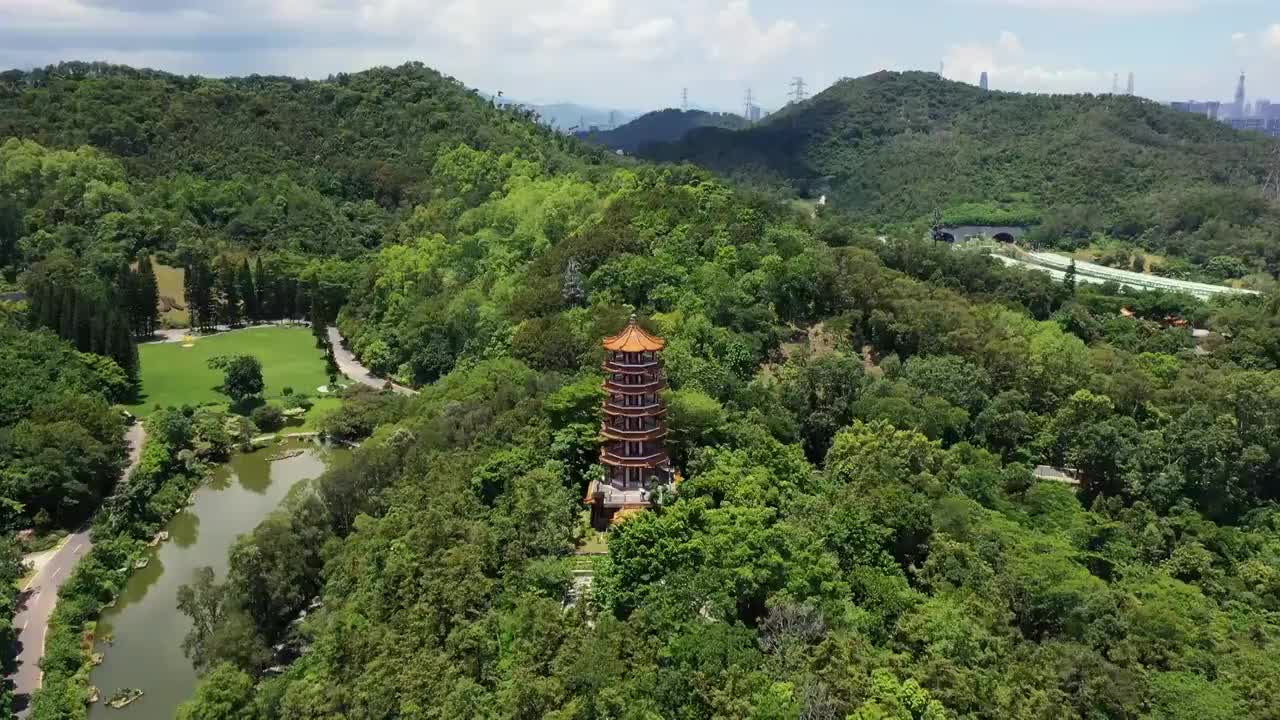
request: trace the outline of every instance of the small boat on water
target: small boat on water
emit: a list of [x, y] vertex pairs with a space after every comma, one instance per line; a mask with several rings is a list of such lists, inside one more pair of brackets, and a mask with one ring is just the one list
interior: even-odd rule
[[143, 690], [136, 688], [122, 688], [115, 693], [107, 702], [108, 706], [114, 709], [120, 709], [130, 704], [138, 699], [143, 695]]

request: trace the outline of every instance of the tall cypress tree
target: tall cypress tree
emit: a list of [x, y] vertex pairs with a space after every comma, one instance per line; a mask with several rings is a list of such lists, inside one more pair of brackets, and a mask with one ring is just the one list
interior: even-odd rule
[[137, 315], [137, 273], [126, 263], [119, 272], [116, 278], [115, 292], [118, 306], [125, 314], [130, 325], [136, 333], [136, 327], [139, 321]]
[[[74, 289], [67, 287], [63, 292], [59, 306], [58, 323], [55, 329], [61, 338], [74, 342], [76, 335], [75, 308], [77, 303], [77, 294]], [[84, 352], [88, 348], [79, 348]]]
[[116, 333], [117, 353], [114, 357], [119, 365], [124, 369], [132, 384], [136, 386], [139, 376], [140, 365], [138, 357], [137, 347], [128, 333], [125, 324], [117, 320]]
[[310, 304], [306, 286], [302, 282], [294, 281], [294, 312], [298, 319], [305, 319], [309, 318], [313, 309]]
[[190, 324], [192, 328], [199, 328], [197, 305], [196, 300], [197, 293], [195, 289], [195, 277], [197, 273], [196, 264], [194, 260], [189, 262], [184, 266], [183, 281], [184, 296]]
[[282, 319], [292, 320], [298, 317], [299, 314], [296, 305], [296, 289], [292, 280], [286, 277], [277, 277], [276, 287], [280, 314]]
[[315, 284], [311, 283], [308, 287], [309, 291], [310, 311], [311, 328], [318, 348], [327, 347], [327, 335], [326, 314], [323, 301]]
[[199, 289], [201, 300], [202, 328], [209, 329], [217, 324], [218, 301], [214, 289], [214, 270], [208, 261], [204, 260], [201, 265], [200, 285]]
[[243, 315], [246, 320], [251, 323], [259, 321], [260, 317], [258, 293], [254, 283], [249, 263], [246, 257], [241, 264], [237, 276], [237, 283], [239, 292], [243, 305]]
[[187, 268], [185, 282], [187, 289], [187, 304], [191, 319], [192, 326], [201, 330], [211, 328], [216, 322], [216, 313], [212, 282], [212, 272], [207, 259], [203, 258], [195, 258]]
[[262, 261], [262, 257], [258, 256], [255, 260], [253, 275], [253, 281], [257, 296], [257, 312], [260, 320], [271, 320], [278, 319], [278, 315], [275, 300], [275, 291], [270, 273]]
[[153, 335], [158, 325], [158, 308], [159, 304], [158, 285], [151, 258], [145, 254], [139, 259], [136, 280], [136, 298], [134, 302], [139, 319], [139, 325], [136, 329], [139, 335], [146, 337]]
[[219, 304], [218, 315], [219, 322], [231, 326], [239, 324], [242, 316], [242, 308], [236, 269], [233, 263], [228, 258], [223, 258], [219, 261], [214, 284], [214, 293]]
[[74, 318], [75, 336], [73, 342], [79, 350], [87, 352], [93, 348], [93, 337], [92, 333], [94, 312], [93, 307], [85, 296], [81, 293], [77, 293], [73, 314]]
[[38, 323], [45, 328], [57, 330], [60, 317], [60, 303], [61, 293], [57, 292], [51, 283], [41, 279], [32, 283], [31, 288], [34, 314]]

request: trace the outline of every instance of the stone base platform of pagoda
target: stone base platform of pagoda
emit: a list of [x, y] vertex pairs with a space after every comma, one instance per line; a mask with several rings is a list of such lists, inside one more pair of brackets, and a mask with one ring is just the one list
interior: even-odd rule
[[649, 508], [656, 504], [655, 493], [667, 485], [645, 488], [621, 489], [600, 480], [592, 480], [588, 485], [585, 501], [591, 508], [593, 526], [601, 530], [607, 528], [619, 511], [645, 509]]

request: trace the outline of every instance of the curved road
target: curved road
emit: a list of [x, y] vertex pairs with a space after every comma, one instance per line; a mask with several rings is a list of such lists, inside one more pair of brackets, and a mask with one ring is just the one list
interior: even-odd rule
[[[17, 633], [17, 669], [10, 679], [14, 683], [15, 702], [19, 716], [26, 716], [30, 695], [41, 686], [42, 675], [38, 664], [43, 655], [48, 622], [55, 606], [58, 590], [70, 575], [76, 564], [93, 546], [87, 528], [67, 537], [46, 564], [31, 578], [18, 598], [18, 609], [14, 617], [13, 626]], [[139, 462], [145, 435], [143, 425], [140, 421], [128, 427], [126, 438], [129, 448], [129, 460], [122, 476], [126, 479]]]
[[[333, 351], [335, 360], [341, 372], [347, 377], [370, 387], [382, 389], [388, 381], [375, 375], [360, 363], [346, 345], [345, 340], [335, 326], [328, 326], [328, 338]], [[418, 392], [411, 388], [392, 382], [392, 389], [397, 393], [404, 395], [414, 395]]]
[[[43, 655], [48, 622], [55, 606], [58, 590], [70, 575], [77, 563], [93, 547], [89, 532], [86, 528], [68, 536], [45, 565], [29, 581], [20, 595], [13, 625], [17, 632], [17, 671], [9, 678], [13, 683], [19, 715], [25, 717], [30, 697], [41, 685], [42, 674], [38, 664]], [[336, 362], [344, 375], [365, 385], [380, 389], [385, 386], [386, 380], [376, 376], [361, 364], [346, 346], [345, 341], [337, 329], [331, 326], [328, 333]], [[145, 437], [143, 424], [138, 422], [128, 428], [126, 436], [129, 447], [129, 461], [122, 477], [127, 478], [139, 461]], [[178, 341], [187, 331], [180, 330], [162, 334], [162, 341]], [[399, 394], [414, 395], [418, 391], [392, 382], [392, 389]]]

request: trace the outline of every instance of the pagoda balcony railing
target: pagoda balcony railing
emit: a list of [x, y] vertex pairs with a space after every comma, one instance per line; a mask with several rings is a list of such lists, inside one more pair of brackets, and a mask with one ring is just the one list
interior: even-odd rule
[[642, 456], [619, 455], [604, 448], [601, 453], [601, 460], [606, 464], [618, 466], [637, 467], [656, 467], [669, 462], [669, 455], [664, 449]]
[[604, 405], [604, 411], [606, 414], [630, 417], [641, 417], [658, 415], [666, 412], [665, 406], [660, 402], [656, 402], [644, 405], [629, 406], [606, 401]]
[[630, 430], [626, 429], [618, 428], [605, 424], [602, 429], [602, 434], [607, 438], [617, 440], [628, 440], [632, 441], [655, 440], [663, 438], [667, 435], [667, 429], [660, 427]]
[[665, 386], [663, 380], [659, 378], [642, 383], [627, 384], [618, 382], [611, 379], [607, 379], [604, 384], [604, 389], [609, 392], [613, 392], [625, 394], [637, 394], [655, 392], [661, 389]]
[[607, 372], [639, 372], [652, 370], [661, 367], [661, 361], [657, 360], [648, 361], [641, 363], [624, 363], [607, 360], [602, 364], [602, 368]]

